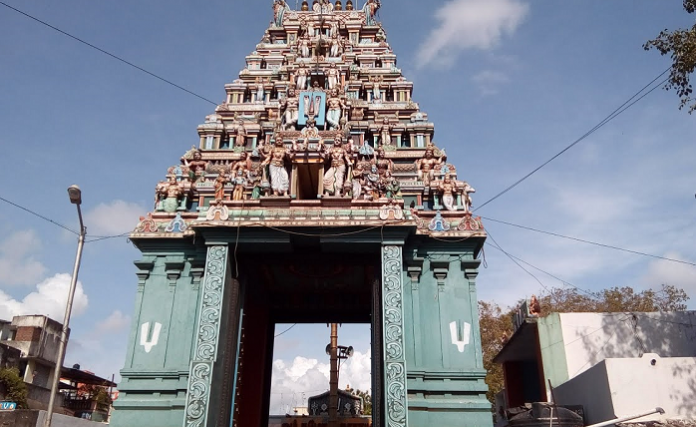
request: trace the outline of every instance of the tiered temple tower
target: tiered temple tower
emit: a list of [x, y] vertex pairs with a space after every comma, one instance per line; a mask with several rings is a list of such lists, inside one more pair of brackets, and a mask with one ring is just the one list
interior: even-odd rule
[[372, 324], [373, 425], [393, 427], [420, 426], [491, 426], [491, 417], [482, 364], [475, 281], [485, 234], [480, 218], [472, 217], [470, 196], [474, 191], [434, 142], [434, 126], [412, 98], [413, 84], [402, 75], [384, 29], [375, 18], [381, 2], [370, 0], [358, 11], [352, 1], [304, 0], [301, 10], [291, 10], [284, 0], [273, 1], [273, 20], [236, 80], [225, 86], [226, 99], [198, 128], [200, 141], [166, 172], [166, 179], [156, 185], [154, 211], [140, 221], [131, 237], [144, 256], [136, 263], [139, 282], [130, 343], [112, 425], [119, 427], [220, 426], [260, 427], [267, 423], [274, 324], [290, 322], [362, 322]]

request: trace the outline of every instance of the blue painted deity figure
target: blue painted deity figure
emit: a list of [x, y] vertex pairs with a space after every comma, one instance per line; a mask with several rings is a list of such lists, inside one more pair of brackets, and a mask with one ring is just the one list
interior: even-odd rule
[[274, 26], [278, 27], [282, 26], [284, 16], [285, 12], [290, 9], [286, 1], [282, 0], [275, 0], [272, 7], [274, 12]]
[[381, 6], [381, 2], [378, 0], [368, 0], [363, 8], [363, 12], [365, 12], [366, 18], [366, 26], [373, 26], [377, 25], [376, 16], [377, 12]]

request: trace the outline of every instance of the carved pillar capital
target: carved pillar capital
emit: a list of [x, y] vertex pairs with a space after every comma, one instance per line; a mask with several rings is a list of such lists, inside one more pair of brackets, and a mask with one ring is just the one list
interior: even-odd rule
[[134, 262], [135, 265], [138, 270], [137, 270], [136, 274], [138, 278], [138, 288], [139, 292], [142, 292], [143, 288], [151, 273], [154, 267], [155, 263], [154, 259], [142, 259]]
[[185, 266], [185, 262], [182, 260], [165, 260], [165, 270], [167, 277], [170, 286], [175, 286], [177, 281], [181, 276], [183, 270]]

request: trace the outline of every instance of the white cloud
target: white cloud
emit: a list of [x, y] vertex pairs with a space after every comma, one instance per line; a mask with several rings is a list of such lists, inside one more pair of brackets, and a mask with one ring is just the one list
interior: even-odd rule
[[26, 230], [16, 232], [0, 243], [0, 284], [5, 285], [29, 285], [34, 284], [43, 278], [46, 269], [42, 263], [35, 259], [35, 255], [42, 247], [41, 241], [33, 230]]
[[[272, 371], [270, 414], [281, 414], [290, 413], [293, 407], [300, 406], [305, 406], [309, 397], [322, 393], [329, 388], [330, 363], [321, 363], [317, 360], [298, 356], [291, 363], [281, 359], [274, 360]], [[355, 350], [354, 356], [340, 364], [339, 388], [344, 389], [348, 385], [355, 389], [366, 390], [371, 390], [371, 369], [370, 354], [369, 349], [365, 354]]]
[[499, 92], [499, 88], [510, 81], [509, 77], [505, 74], [499, 71], [485, 70], [473, 76], [471, 80], [477, 85], [482, 95], [494, 95]]
[[[45, 315], [62, 323], [65, 311], [71, 279], [70, 274], [57, 274], [52, 277], [48, 278], [36, 286], [37, 290], [28, 294], [20, 301], [15, 299], [0, 290], [0, 319], [10, 319], [14, 316], [19, 315]], [[76, 288], [73, 305], [73, 315], [79, 315], [85, 311], [88, 305], [88, 298], [83, 289], [81, 282], [78, 281]]]
[[519, 0], [450, 0], [438, 9], [435, 14], [438, 24], [431, 32], [419, 49], [418, 54], [420, 67], [438, 60], [439, 64], [450, 65], [454, 62], [457, 54], [466, 49], [488, 50], [498, 45], [504, 34], [511, 35], [519, 26], [527, 14], [529, 9], [528, 5]]
[[85, 224], [88, 228], [88, 232], [93, 235], [118, 235], [130, 231], [137, 225], [139, 217], [148, 210], [137, 204], [120, 200], [115, 200], [109, 203], [102, 203], [97, 206], [85, 214]]
[[95, 328], [95, 333], [100, 335], [103, 334], [111, 334], [120, 332], [127, 328], [130, 324], [131, 319], [129, 315], [125, 315], [119, 310], [115, 310], [106, 318], [97, 324]]

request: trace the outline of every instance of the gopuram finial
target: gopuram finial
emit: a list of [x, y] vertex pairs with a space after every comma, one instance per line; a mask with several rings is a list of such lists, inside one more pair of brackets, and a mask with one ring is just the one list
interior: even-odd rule
[[302, 11], [309, 11], [309, 5], [307, 1], [308, 0], [303, 0], [301, 8]]
[[346, 10], [354, 10], [354, 8], [352, 0], [347, 0], [346, 5]]

